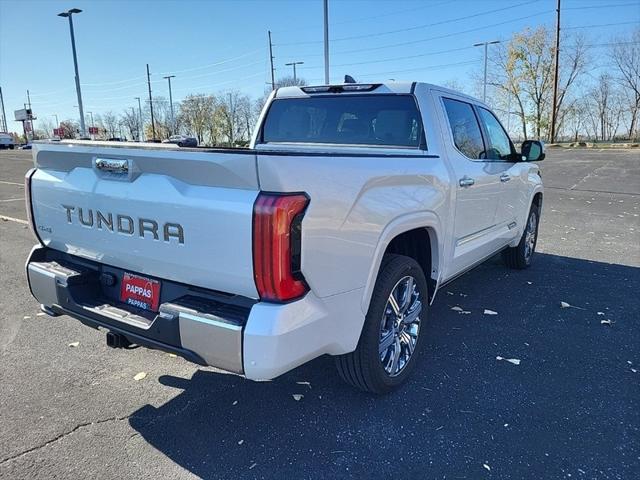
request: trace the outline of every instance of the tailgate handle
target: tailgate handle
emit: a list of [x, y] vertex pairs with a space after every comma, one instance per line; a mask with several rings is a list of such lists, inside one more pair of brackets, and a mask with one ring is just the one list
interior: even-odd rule
[[99, 158], [95, 158], [95, 165], [97, 169], [106, 172], [120, 174], [127, 174], [129, 170], [129, 164], [128, 160], [124, 159], [117, 159]]

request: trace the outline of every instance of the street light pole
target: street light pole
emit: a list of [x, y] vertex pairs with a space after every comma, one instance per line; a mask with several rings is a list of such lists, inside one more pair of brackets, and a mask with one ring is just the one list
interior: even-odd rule
[[66, 12], [59, 13], [58, 16], [68, 18], [69, 24], [72, 48], [75, 73], [75, 80], [77, 93], [79, 113], [80, 113], [81, 131], [82, 136], [86, 136], [86, 132], [82, 100], [80, 84], [76, 49], [72, 15], [77, 14], [83, 11], [74, 7]]
[[298, 85], [297, 84], [297, 78], [296, 69], [296, 65], [301, 65], [305, 63], [301, 61], [300, 62], [296, 62], [286, 63], [285, 66], [292, 66], [293, 68], [293, 76], [294, 84]]
[[329, 48], [328, 25], [328, 0], [324, 0], [323, 4], [324, 10], [324, 66], [325, 80], [325, 84], [329, 85]]
[[3, 132], [7, 132], [8, 130], [8, 125], [7, 127], [5, 108], [2, 92], [2, 88], [0, 86], [0, 105], [1, 109], [0, 112], [2, 115], [2, 123], [0, 126], [1, 127]]
[[171, 79], [176, 77], [174, 76], [176, 75], [171, 75], [167, 76], [162, 77], [168, 80], [169, 94], [170, 100], [171, 122], [171, 130], [170, 134], [171, 134], [175, 133], [173, 131], [175, 127], [175, 120], [173, 104], [172, 98]]
[[473, 45], [475, 47], [480, 46], [484, 46], [484, 71], [483, 78], [484, 76], [483, 83], [483, 102], [486, 102], [487, 80], [487, 74], [488, 52], [488, 45], [502, 43], [498, 40], [494, 41], [477, 43]]
[[143, 121], [142, 115], [141, 104], [141, 98], [139, 97], [133, 97], [138, 101], [139, 111], [139, 127], [140, 131], [139, 140], [140, 142], [144, 138]]
[[[139, 125], [136, 129], [138, 143], [140, 140], [140, 134]], [[135, 108], [133, 107], [129, 107], [131, 108], [132, 116], [135, 120], [136, 117]], [[138, 124], [138, 122], [136, 119], [136, 124]]]

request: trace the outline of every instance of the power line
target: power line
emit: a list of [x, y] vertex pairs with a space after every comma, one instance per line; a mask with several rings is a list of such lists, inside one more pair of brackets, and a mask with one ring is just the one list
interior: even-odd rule
[[[515, 8], [540, 2], [542, 0], [531, 0], [529, 1], [510, 6], [455, 18], [432, 23], [419, 25], [400, 29], [386, 31], [368, 34], [334, 38], [330, 40], [335, 42], [366, 38], [376, 37], [415, 30], [452, 23], [464, 20], [508, 10]], [[275, 44], [275, 46], [280, 46], [301, 45], [322, 43], [322, 41], [308, 41], [306, 42], [296, 42], [280, 44]]]
[[[421, 6], [403, 10], [397, 10], [373, 16], [366, 17], [362, 17], [336, 22], [332, 22], [332, 26], [343, 25], [345, 24], [356, 23], [383, 18], [388, 18], [389, 16], [393, 16], [430, 8], [431, 9], [446, 4], [451, 4], [460, 0], [446, 0], [436, 3], [429, 3], [425, 1]], [[309, 30], [309, 26], [302, 26], [300, 27], [289, 28], [282, 30], [278, 30], [274, 33], [285, 33], [304, 30]]]
[[627, 42], [610, 42], [606, 43], [590, 44], [585, 45], [585, 47], [597, 47], [612, 46], [625, 45], [640, 44], [640, 42], [638, 41], [631, 41]]
[[442, 35], [435, 36], [422, 39], [392, 44], [383, 45], [375, 47], [371, 47], [352, 50], [334, 52], [338, 54], [357, 53], [365, 51], [370, 51], [409, 45], [426, 42], [428, 41], [456, 36], [467, 33], [479, 31], [498, 26], [523, 20], [527, 20], [533, 17], [545, 15], [555, 11], [552, 10], [546, 11], [517, 18], [505, 21], [474, 28]]
[[633, 3], [613, 4], [605, 4], [588, 6], [572, 7], [566, 7], [562, 9], [564, 10], [583, 10], [587, 9], [610, 8], [618, 7], [633, 6], [638, 6], [638, 2], [631, 2]]
[[[394, 57], [376, 60], [360, 62], [337, 64], [331, 65], [335, 67], [348, 67], [378, 63], [382, 63], [400, 60], [412, 59], [441, 54], [450, 53], [473, 49], [473, 46], [469, 46], [465, 47], [462, 47], [434, 52], [404, 56], [394, 56]], [[325, 68], [322, 66], [306, 66], [301, 68], [301, 70], [311, 70]]]
[[[333, 52], [334, 54], [342, 54], [359, 53], [369, 51], [375, 51], [384, 49], [421, 43], [439, 39], [462, 35], [463, 34], [470, 33], [523, 20], [527, 20], [534, 17], [555, 13], [555, 10], [549, 10], [500, 22], [470, 29], [455, 32], [416, 40], [403, 42], [356, 49]], [[324, 56], [321, 54], [308, 53], [306, 54], [297, 54], [298, 56], [307, 58]]]
[[194, 67], [178, 70], [172, 70], [172, 72], [165, 72], [160, 74], [163, 75], [170, 73], [182, 73], [192, 71], [200, 70], [210, 68], [217, 66], [237, 60], [254, 54], [263, 51], [263, 48], [259, 48], [232, 58], [223, 60], [209, 64], [200, 66]]
[[639, 23], [636, 21], [631, 21], [629, 22], [610, 23], [606, 24], [597, 24], [587, 25], [577, 26], [563, 27], [563, 30], [572, 29], [591, 28], [602, 27], [617, 26], [624, 25], [633, 24], [637, 25]]
[[357, 62], [345, 64], [336, 64], [332, 66], [339, 67], [354, 66], [377, 63], [382, 63], [391, 61], [411, 59], [447, 53], [451, 53], [465, 50], [469, 50], [475, 47], [471, 46], [467, 47], [463, 47], [451, 49], [444, 50], [436, 52], [431, 52], [420, 54], [404, 56], [399, 57], [397, 56], [390, 58], [381, 59], [377, 60], [361, 62]]
[[477, 64], [479, 60], [473, 60], [471, 61], [467, 61], [436, 65], [427, 66], [409, 69], [397, 70], [381, 72], [372, 73], [360, 75], [360, 77], [380, 76], [389, 74], [402, 73], [414, 72], [428, 70], [432, 70], [466, 65]]

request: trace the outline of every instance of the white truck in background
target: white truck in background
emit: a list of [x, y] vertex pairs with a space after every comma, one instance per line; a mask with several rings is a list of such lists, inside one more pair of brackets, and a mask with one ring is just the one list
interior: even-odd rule
[[0, 133], [0, 149], [14, 149], [15, 147], [15, 143], [13, 138], [9, 133], [1, 132]]
[[518, 153], [496, 116], [480, 100], [431, 84], [392, 82], [382, 84], [346, 84], [279, 88], [267, 100], [249, 149], [178, 148], [172, 145], [93, 142], [88, 141], [34, 142], [34, 168], [26, 174], [28, 213], [38, 241], [26, 264], [29, 287], [45, 313], [55, 316], [66, 314], [90, 326], [107, 330], [107, 343], [114, 348], [135, 344], [173, 352], [199, 364], [218, 367], [257, 380], [271, 379], [323, 354], [335, 356], [339, 373], [347, 382], [365, 391], [385, 393], [400, 385], [415, 367], [424, 343], [428, 307], [440, 287], [501, 250], [509, 267], [528, 268], [534, 255], [544, 189], [536, 161], [545, 158], [541, 142], [525, 141]]

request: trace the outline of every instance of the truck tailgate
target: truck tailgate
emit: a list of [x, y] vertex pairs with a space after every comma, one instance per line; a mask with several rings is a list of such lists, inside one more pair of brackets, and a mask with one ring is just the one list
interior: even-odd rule
[[253, 205], [259, 190], [255, 157], [251, 151], [210, 151], [178, 150], [171, 148], [124, 145], [120, 147], [79, 143], [34, 144], [33, 153], [37, 170], [31, 178], [31, 194], [34, 225], [41, 240], [48, 247], [119, 268], [214, 290], [256, 298], [257, 294], [253, 276], [252, 255], [252, 219]]

